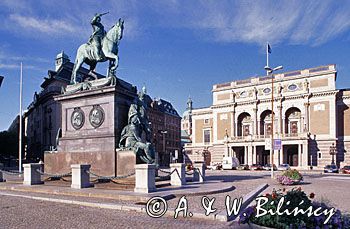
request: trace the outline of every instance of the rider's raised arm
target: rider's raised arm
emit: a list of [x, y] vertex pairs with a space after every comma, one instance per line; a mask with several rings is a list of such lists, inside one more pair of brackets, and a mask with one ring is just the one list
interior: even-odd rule
[[92, 18], [91, 23], [93, 25], [97, 23], [97, 22], [101, 20], [101, 18], [100, 14], [94, 14], [96, 15]]

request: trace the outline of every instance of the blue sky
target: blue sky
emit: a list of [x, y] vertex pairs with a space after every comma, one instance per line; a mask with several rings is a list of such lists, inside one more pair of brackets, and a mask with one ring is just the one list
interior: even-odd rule
[[[337, 64], [338, 75], [337, 88], [350, 88], [350, 1], [247, 1], [185, 1], [172, 0], [138, 1], [129, 0], [125, 1], [47, 0], [0, 0], [0, 15], [3, 22], [0, 28], [0, 75], [4, 75], [5, 79], [0, 90], [0, 130], [6, 130], [19, 111], [19, 67], [21, 60], [24, 65], [24, 109], [31, 102], [35, 91], [39, 91], [41, 82], [49, 69], [54, 69], [54, 58], [63, 49], [74, 61], [76, 49], [79, 45], [87, 41], [92, 31], [89, 23], [94, 13], [111, 12], [101, 19], [107, 30], [121, 17], [125, 19], [125, 31], [120, 46], [120, 64], [116, 74], [121, 78], [141, 88], [145, 84], [149, 94], [154, 97], [160, 97], [170, 101], [181, 114], [184, 110], [189, 93], [193, 99], [195, 107], [209, 106], [212, 102], [211, 91], [213, 84], [265, 74], [264, 68], [266, 61], [264, 46], [268, 40], [273, 50], [269, 61], [272, 66], [283, 65], [285, 71], [314, 67], [327, 64]], [[102, 63], [98, 68], [98, 72], [105, 73], [107, 65]]]

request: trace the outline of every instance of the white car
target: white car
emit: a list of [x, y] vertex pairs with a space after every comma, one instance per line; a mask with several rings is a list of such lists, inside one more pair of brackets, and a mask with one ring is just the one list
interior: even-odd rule
[[238, 165], [239, 167], [239, 162], [237, 158], [235, 157], [224, 157], [222, 163], [222, 169], [229, 169], [231, 170], [237, 167]]
[[290, 168], [289, 164], [281, 164], [278, 166], [278, 170], [283, 170], [281, 171], [286, 170], [290, 169]]

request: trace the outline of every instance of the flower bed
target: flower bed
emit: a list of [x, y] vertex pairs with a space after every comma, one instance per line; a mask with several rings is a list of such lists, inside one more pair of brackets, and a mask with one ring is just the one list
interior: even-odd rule
[[[299, 228], [340, 228], [338, 229], [346, 228], [350, 228], [350, 217], [344, 215], [338, 210], [332, 209], [333, 214], [328, 214], [332, 208], [323, 203], [312, 201], [315, 195], [313, 192], [309, 196], [300, 188], [296, 189], [294, 188], [286, 193], [285, 189], [272, 192], [260, 197], [268, 200], [265, 205], [261, 206], [257, 200], [257, 205], [246, 208], [240, 215], [239, 220], [239, 224], [259, 225], [260, 226], [272, 228]], [[291, 214], [281, 214], [279, 213], [292, 212], [296, 209], [312, 209], [315, 211], [311, 214], [305, 214], [305, 212], [297, 215]], [[318, 213], [323, 212], [326, 214], [316, 214], [316, 209], [319, 209]], [[261, 211], [266, 211], [267, 214], [263, 215], [262, 216]], [[289, 203], [282, 206], [280, 202]], [[276, 213], [271, 215], [269, 212]], [[263, 207], [264, 210], [260, 209]]]
[[295, 169], [291, 170], [290, 169], [285, 171], [284, 171], [282, 175], [277, 175], [277, 178], [276, 176], [277, 181], [283, 185], [292, 185], [299, 184], [303, 179], [303, 178], [302, 174]]

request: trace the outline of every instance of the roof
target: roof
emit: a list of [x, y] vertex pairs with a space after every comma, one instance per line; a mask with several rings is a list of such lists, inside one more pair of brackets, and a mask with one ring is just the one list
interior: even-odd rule
[[157, 105], [160, 111], [161, 111], [168, 114], [180, 117], [178, 113], [172, 105], [171, 103], [165, 100], [161, 99], [156, 99], [155, 102], [157, 102]]

